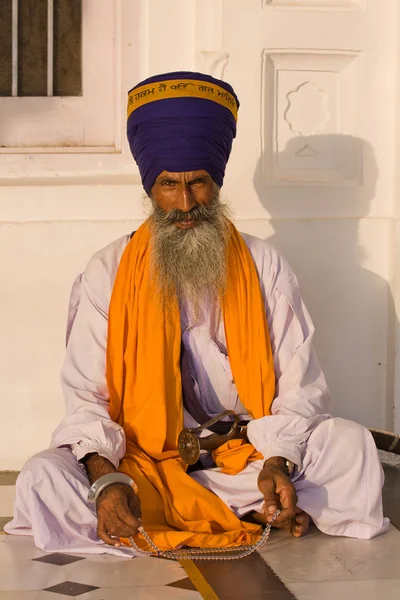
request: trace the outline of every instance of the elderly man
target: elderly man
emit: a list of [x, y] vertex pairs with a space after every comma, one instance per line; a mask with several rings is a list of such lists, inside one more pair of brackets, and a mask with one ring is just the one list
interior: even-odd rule
[[[161, 550], [180, 546], [224, 548], [255, 543], [261, 532], [258, 522], [270, 522], [277, 508], [282, 511], [274, 524], [299, 537], [305, 533], [311, 520], [324, 533], [367, 539], [387, 531], [389, 523], [382, 515], [381, 488], [384, 480], [374, 442], [368, 430], [353, 422], [331, 417], [328, 387], [312, 347], [314, 328], [302, 300], [296, 278], [283, 257], [265, 241], [237, 232], [218, 196], [235, 133], [239, 102], [231, 86], [204, 74], [181, 72], [155, 76], [141, 83], [128, 94], [128, 140], [154, 211], [138, 231], [114, 242], [93, 256], [75, 290], [80, 303], [72, 319], [62, 379], [67, 414], [52, 438], [51, 448], [29, 459], [18, 478], [14, 520], [5, 528], [9, 534], [33, 535], [37, 546], [45, 551], [133, 553], [127, 538], [133, 537], [142, 548], [147, 546], [138, 530], [141, 525]], [[208, 430], [199, 431], [201, 451], [190, 461], [179, 455], [178, 438], [183, 428], [195, 428], [226, 410], [233, 411]], [[226, 435], [236, 414], [242, 423], [233, 436]], [[207, 446], [212, 430], [221, 443]]]

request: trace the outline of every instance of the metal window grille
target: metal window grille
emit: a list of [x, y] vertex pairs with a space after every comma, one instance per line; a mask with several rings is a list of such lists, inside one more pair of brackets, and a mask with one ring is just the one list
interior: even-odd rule
[[0, 0], [0, 96], [78, 96], [82, 94], [81, 73], [81, 38], [82, 4], [81, 0]]

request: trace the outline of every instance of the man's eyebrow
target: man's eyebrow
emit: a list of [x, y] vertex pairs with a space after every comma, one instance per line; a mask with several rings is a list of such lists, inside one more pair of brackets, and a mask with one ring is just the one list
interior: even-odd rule
[[[162, 183], [167, 181], [169, 182], [180, 183], [181, 180], [171, 175], [160, 175], [156, 180], [157, 183]], [[189, 185], [199, 180], [207, 180], [209, 179], [209, 175], [205, 174], [199, 174], [187, 182]]]
[[206, 174], [201, 174], [194, 177], [189, 181], [188, 182], [189, 185], [199, 180], [208, 180], [209, 178], [210, 177]]
[[176, 178], [172, 177], [174, 176], [163, 175], [156, 179], [157, 183], [161, 183], [167, 181], [176, 182], [177, 184], [180, 180]]

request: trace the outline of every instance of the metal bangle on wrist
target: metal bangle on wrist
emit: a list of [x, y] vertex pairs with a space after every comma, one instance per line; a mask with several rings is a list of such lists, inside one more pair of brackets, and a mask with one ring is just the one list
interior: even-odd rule
[[286, 459], [285, 461], [285, 465], [287, 470], [287, 473], [289, 478], [293, 475], [296, 465], [291, 461]]
[[[291, 478], [296, 468], [296, 464], [289, 460], [283, 457], [277, 457], [278, 458], [282, 461], [283, 461], [285, 470], [288, 477]], [[270, 459], [268, 459], [264, 462], [264, 466], [266, 466], [266, 465]], [[271, 458], [275, 458], [275, 457], [271, 457]], [[280, 463], [282, 466], [282, 462]]]
[[127, 475], [122, 473], [110, 473], [101, 477], [95, 481], [89, 490], [87, 501], [89, 506], [94, 509], [97, 514], [97, 505], [98, 499], [100, 495], [105, 489], [111, 485], [118, 484], [122, 484], [128, 486], [136, 491], [136, 485], [134, 481]]

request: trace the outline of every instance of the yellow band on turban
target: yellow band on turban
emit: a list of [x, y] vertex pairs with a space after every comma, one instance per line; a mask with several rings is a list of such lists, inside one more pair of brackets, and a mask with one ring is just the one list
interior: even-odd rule
[[238, 107], [234, 96], [222, 87], [206, 81], [180, 79], [182, 80], [168, 80], [144, 85], [131, 90], [128, 96], [127, 119], [137, 109], [144, 105], [158, 100], [187, 97], [199, 98], [213, 101], [227, 108], [237, 121]]

